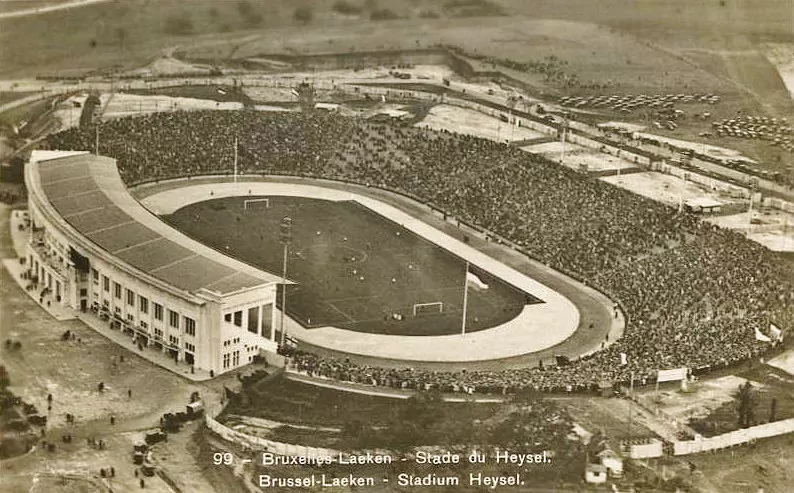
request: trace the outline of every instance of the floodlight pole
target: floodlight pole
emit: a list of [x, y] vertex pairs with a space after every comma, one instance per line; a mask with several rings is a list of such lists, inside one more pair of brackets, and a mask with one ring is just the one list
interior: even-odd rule
[[461, 328], [461, 335], [465, 337], [466, 331], [466, 323], [467, 309], [468, 287], [468, 279], [469, 267], [469, 263], [467, 260], [464, 280], [464, 289], [463, 308], [463, 312]]
[[237, 138], [235, 138], [234, 145], [234, 177], [233, 179], [234, 183], [237, 183], [238, 167], [238, 142]]
[[287, 261], [288, 259], [288, 248], [291, 241], [291, 229], [292, 223], [290, 217], [283, 217], [280, 227], [280, 240], [283, 245], [283, 258], [282, 281], [282, 303], [280, 319], [281, 333], [281, 339], [280, 344], [283, 348], [286, 340], [285, 314], [286, 310]]
[[564, 163], [565, 144], [566, 136], [566, 132], [568, 124], [566, 117], [563, 117], [563, 122], [561, 132], [561, 137], [560, 160], [560, 164]]

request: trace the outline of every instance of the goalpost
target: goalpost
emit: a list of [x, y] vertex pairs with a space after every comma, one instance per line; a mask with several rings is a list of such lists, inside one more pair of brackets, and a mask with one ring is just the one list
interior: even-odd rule
[[413, 316], [415, 317], [419, 315], [428, 314], [438, 314], [443, 313], [443, 308], [444, 306], [442, 301], [435, 301], [437, 302], [419, 303], [413, 305]]
[[244, 200], [244, 210], [248, 210], [251, 204], [259, 203], [263, 203], [264, 204], [264, 208], [270, 208], [269, 198], [260, 198], [256, 199], [248, 199]]

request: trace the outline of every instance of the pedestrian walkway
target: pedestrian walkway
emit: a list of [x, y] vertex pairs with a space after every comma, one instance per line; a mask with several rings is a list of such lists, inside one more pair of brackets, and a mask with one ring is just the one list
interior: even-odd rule
[[132, 337], [116, 329], [111, 328], [109, 322], [102, 319], [90, 312], [82, 312], [74, 310], [55, 301], [51, 295], [45, 295], [42, 299], [36, 296], [37, 292], [26, 289], [29, 282], [22, 278], [22, 274], [27, 270], [27, 266], [20, 262], [19, 258], [24, 258], [24, 250], [29, 232], [27, 228], [20, 229], [19, 225], [24, 223], [25, 211], [13, 211], [10, 220], [10, 234], [18, 258], [8, 259], [3, 259], [3, 264], [12, 279], [44, 310], [57, 320], [62, 321], [78, 319], [90, 328], [119, 345], [133, 352], [139, 356], [163, 368], [193, 381], [203, 381], [212, 378], [208, 372], [193, 368], [185, 363], [179, 363], [158, 349], [150, 348], [139, 349]]

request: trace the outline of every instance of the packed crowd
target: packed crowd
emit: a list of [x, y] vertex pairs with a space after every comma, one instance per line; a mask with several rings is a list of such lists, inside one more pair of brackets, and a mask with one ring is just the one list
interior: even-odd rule
[[[526, 389], [553, 391], [594, 389], [601, 381], [626, 382], [633, 371], [638, 381], [652, 382], [658, 369], [681, 367], [697, 368], [727, 366], [764, 352], [769, 344], [755, 340], [755, 330], [767, 331], [771, 322], [786, 330], [794, 320], [794, 271], [776, 255], [733, 232], [719, 229], [686, 214], [506, 145], [472, 137], [388, 123], [375, 123], [328, 114], [277, 114], [248, 111], [168, 113], [112, 121], [101, 125], [100, 153], [117, 158], [123, 178], [129, 184], [184, 175], [233, 173], [234, 138], [238, 138], [240, 173], [288, 174], [348, 180], [401, 192], [419, 198], [454, 217], [504, 237], [535, 258], [603, 290], [620, 303], [628, 317], [624, 337], [600, 352], [567, 365], [497, 371], [430, 372], [416, 369], [385, 369], [297, 351], [292, 354], [296, 367], [314, 375], [369, 384], [468, 392], [510, 392]], [[90, 149], [94, 139], [93, 129], [72, 129], [49, 137], [51, 149]], [[620, 353], [627, 354], [627, 365], [620, 365]]]

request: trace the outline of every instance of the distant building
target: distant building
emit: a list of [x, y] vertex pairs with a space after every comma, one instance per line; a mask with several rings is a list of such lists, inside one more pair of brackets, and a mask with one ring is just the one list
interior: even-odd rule
[[684, 202], [684, 205], [687, 211], [706, 214], [720, 212], [724, 204], [722, 202], [706, 197], [697, 197], [699, 198], [690, 199]]
[[597, 464], [587, 464], [585, 474], [585, 481], [590, 484], [602, 484], [606, 483], [608, 477], [607, 474], [607, 469], [603, 465]]

